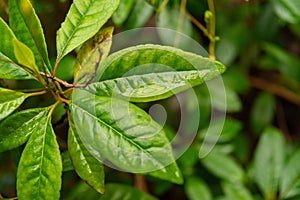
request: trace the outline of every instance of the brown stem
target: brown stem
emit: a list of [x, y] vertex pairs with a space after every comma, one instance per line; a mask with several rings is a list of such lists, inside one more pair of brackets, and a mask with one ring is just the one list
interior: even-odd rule
[[250, 81], [252, 86], [255, 88], [267, 91], [271, 93], [281, 97], [295, 104], [300, 106], [300, 96], [297, 95], [286, 88], [282, 86], [275, 84], [260, 78], [254, 77], [250, 77]]
[[41, 75], [53, 80], [65, 86], [66, 87], [74, 87], [74, 85], [60, 79], [52, 75], [47, 74], [43, 72], [40, 72]]
[[148, 190], [146, 181], [144, 176], [143, 175], [135, 174], [134, 175], [134, 179], [135, 187], [141, 191], [147, 193], [148, 193]]

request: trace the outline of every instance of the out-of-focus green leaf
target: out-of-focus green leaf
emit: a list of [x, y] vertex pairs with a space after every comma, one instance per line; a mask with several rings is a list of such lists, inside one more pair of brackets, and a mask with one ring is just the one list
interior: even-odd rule
[[169, 97], [192, 86], [198, 85], [217, 76], [225, 71], [225, 66], [220, 63], [189, 52], [185, 52], [177, 48], [157, 45], [142, 45], [138, 46], [132, 47], [117, 52], [111, 55], [104, 61], [100, 67], [99, 74], [95, 80], [99, 79], [103, 81], [90, 84], [86, 89], [88, 91], [99, 96], [117, 96], [137, 102], [144, 102], [162, 99]]
[[254, 130], [258, 133], [260, 132], [269, 125], [272, 121], [274, 117], [275, 107], [275, 101], [274, 96], [268, 93], [261, 93], [255, 100], [253, 107], [251, 111], [251, 124]]
[[46, 72], [50, 72], [50, 61], [49, 63], [47, 48], [42, 27], [40, 22], [29, 0], [11, 0], [8, 2], [9, 12], [9, 23], [11, 28], [15, 34], [18, 39], [32, 50], [37, 65], [41, 71], [49, 70]]
[[[106, 159], [120, 169], [135, 173], [151, 173], [151, 175], [177, 183], [182, 183], [182, 176], [174, 160], [171, 147], [169, 142], [162, 127], [153, 120], [149, 115], [139, 108], [129, 102], [108, 97], [101, 97], [93, 95], [83, 90], [76, 89], [73, 93], [72, 102], [70, 106], [72, 112], [72, 116], [75, 127], [83, 143], [93, 156], [98, 157], [98, 159]], [[101, 158], [97, 155], [101, 155]]]
[[148, 194], [144, 193], [133, 187], [128, 185], [114, 183], [110, 183], [106, 185], [106, 191], [104, 195], [100, 197], [100, 200], [131, 200], [135, 199], [142, 200], [157, 200], [156, 198]]
[[278, 70], [279, 70], [290, 79], [291, 78], [299, 82], [300, 82], [300, 69], [298, 66], [300, 65], [300, 61], [297, 57], [292, 55], [285, 50], [280, 47], [270, 43], [265, 43], [263, 46], [263, 48], [267, 54], [268, 55], [274, 60], [272, 64], [276, 66]]
[[125, 22], [129, 15], [133, 7], [135, 2], [137, 2], [134, 0], [121, 0], [118, 8], [114, 13], [112, 17], [113, 22], [117, 25], [120, 26]]
[[[205, 129], [201, 130], [200, 134], [200, 138], [202, 139], [205, 138], [207, 142], [212, 141], [227, 142], [233, 139], [238, 133], [241, 130], [242, 126], [240, 122], [231, 118], [227, 117], [224, 123], [221, 134], [220, 132], [219, 134], [219, 129], [220, 123], [223, 123], [223, 120], [218, 119], [214, 121], [213, 122], [210, 126], [209, 129], [209, 136], [207, 133], [208, 129]], [[215, 132], [214, 130], [215, 128]]]
[[223, 182], [222, 185], [223, 190], [227, 198], [231, 200], [254, 200], [249, 190], [241, 184], [237, 183], [235, 183]]
[[253, 167], [253, 177], [263, 194], [266, 199], [270, 199], [276, 196], [277, 191], [279, 183], [279, 179], [282, 172], [283, 167], [285, 158], [285, 146], [284, 139], [281, 133], [277, 129], [273, 128], [266, 128], [263, 133], [257, 146], [254, 154]]
[[157, 21], [157, 26], [161, 28], [165, 28], [174, 30], [174, 32], [162, 30], [158, 30], [159, 35], [164, 45], [173, 46], [183, 49], [187, 49], [191, 48], [190, 40], [192, 39], [186, 37], [183, 37], [180, 33], [184, 34], [190, 37], [192, 36], [193, 30], [192, 25], [188, 18], [184, 13], [180, 14], [180, 8], [178, 7], [171, 7], [167, 6], [158, 16]]
[[82, 84], [92, 80], [93, 76], [95, 76], [97, 72], [98, 67], [101, 61], [105, 59], [108, 55], [109, 54], [112, 42], [112, 36], [114, 28], [112, 27], [108, 27], [104, 29], [99, 31], [96, 35], [85, 43], [81, 48], [79, 52], [77, 57], [77, 61], [74, 67], [74, 83], [79, 84], [77, 83]]
[[276, 12], [279, 17], [285, 21], [289, 22], [290, 23], [296, 23], [300, 21], [300, 2], [297, 0], [274, 0], [272, 1]]
[[213, 198], [210, 190], [206, 183], [200, 179], [191, 177], [193, 178], [191, 178], [187, 179], [187, 181], [185, 185], [185, 192], [190, 200], [212, 200]]
[[23, 152], [20, 161], [18, 168], [17, 175], [17, 189], [18, 199], [22, 200], [33, 199], [46, 199], [44, 200], [53, 199], [59, 199], [61, 186], [62, 164], [59, 148], [57, 143], [55, 134], [52, 128], [51, 122], [51, 118], [49, 116], [45, 116], [40, 119], [40, 123], [35, 127]]
[[243, 72], [239, 71], [234, 68], [228, 68], [227, 73], [224, 73], [222, 76], [225, 85], [231, 88], [235, 91], [240, 94], [243, 94], [247, 92], [250, 87], [250, 84], [248, 78]]
[[74, 170], [74, 168], [72, 162], [70, 158], [69, 152], [67, 151], [63, 152], [62, 151], [61, 156], [62, 160], [63, 172]]
[[4, 119], [6, 117], [11, 114], [14, 110], [18, 108], [28, 96], [28, 94], [27, 94], [4, 88], [0, 88], [0, 120]]
[[205, 157], [201, 159], [202, 164], [213, 174], [218, 177], [229, 182], [242, 182], [244, 178], [244, 172], [242, 168], [231, 156], [227, 155], [222, 152], [213, 150], [212, 152], [211, 152]]
[[0, 52], [0, 78], [3, 79], [11, 79], [22, 80], [31, 79], [31, 77], [19, 66], [13, 61]]
[[285, 166], [283, 171], [281, 175], [280, 192], [281, 199], [282, 198], [288, 198], [293, 197], [300, 194], [300, 167], [299, 163], [300, 159], [300, 151], [298, 150], [290, 159]]
[[144, 0], [136, 0], [136, 3], [129, 16], [125, 24], [125, 27], [128, 29], [132, 29], [142, 27], [147, 21], [150, 17], [153, 12], [153, 8]]
[[72, 56], [67, 56], [63, 58], [62, 58], [58, 65], [56, 76], [61, 79], [64, 80], [69, 81], [73, 80], [74, 70], [74, 66], [76, 62], [76, 58], [75, 58]]
[[0, 152], [10, 150], [19, 146], [25, 143], [28, 139], [37, 126], [40, 124], [42, 117], [43, 117], [48, 113], [49, 109], [47, 108], [33, 108], [35, 109], [30, 109], [19, 112], [12, 115], [7, 118], [0, 123]]
[[70, 126], [68, 134], [68, 148], [70, 156], [76, 172], [83, 180], [91, 186], [98, 192], [103, 194], [105, 190], [104, 181], [104, 171], [103, 164], [92, 155], [85, 147], [81, 140], [73, 123], [70, 123]]
[[72, 5], [66, 17], [66, 20], [62, 24], [60, 28], [57, 33], [57, 62], [63, 57], [74, 49], [82, 44], [96, 34], [104, 24], [112, 15], [117, 8], [119, 4], [119, 0], [87, 0], [83, 2], [79, 0], [75, 0]]

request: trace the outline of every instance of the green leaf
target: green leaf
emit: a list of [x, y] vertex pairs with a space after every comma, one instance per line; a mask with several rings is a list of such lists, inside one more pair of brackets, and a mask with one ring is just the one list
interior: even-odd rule
[[59, 148], [58, 143], [57, 145], [56, 137], [51, 124], [51, 119], [49, 116], [45, 116], [40, 119], [40, 123], [36, 127], [32, 133], [26, 146], [22, 154], [18, 168], [17, 175], [17, 189], [18, 199], [22, 200], [33, 199], [45, 200], [50, 199], [59, 199], [61, 186], [62, 164]]
[[104, 24], [112, 15], [117, 8], [119, 4], [119, 0], [84, 0], [86, 1], [75, 0], [72, 5], [66, 17], [66, 20], [62, 24], [60, 28], [57, 33], [57, 62], [63, 57], [74, 49], [82, 44], [96, 34]]
[[25, 143], [28, 139], [34, 130], [40, 123], [41, 118], [46, 115], [49, 110], [48, 108], [33, 108], [35, 109], [30, 109], [19, 112], [12, 115], [7, 118], [0, 123], [0, 152], [10, 150], [19, 146]]
[[17, 38], [15, 36], [14, 34], [10, 28], [2, 18], [0, 18], [0, 28], [1, 32], [0, 37], [0, 52], [4, 54], [6, 56], [12, 60], [16, 62], [17, 60], [15, 57], [14, 51], [13, 40]]
[[131, 101], [140, 102], [144, 102], [157, 100], [167, 98], [192, 86], [198, 85], [217, 76], [225, 71], [225, 66], [218, 62], [172, 47], [153, 45], [138, 45], [140, 46], [131, 47], [117, 52], [109, 56], [106, 60], [101, 63], [96, 80], [100, 79], [101, 82], [91, 84], [85, 89], [99, 96], [113, 96], [122, 97], [126, 99], [130, 98]]
[[[132, 104], [122, 100], [108, 97], [99, 97], [82, 90], [78, 89], [73, 92], [71, 107], [72, 116], [75, 127], [83, 143], [90, 152], [99, 159], [106, 159], [115, 166], [123, 170], [135, 173], [147, 173], [151, 172], [163, 179], [166, 179], [176, 183], [182, 183], [182, 178], [179, 170], [174, 160], [171, 147], [163, 129], [149, 115], [139, 108]], [[170, 170], [166, 171], [166, 165]], [[102, 156], [99, 158], [98, 154]]]
[[131, 29], [143, 27], [144, 25], [151, 16], [153, 12], [153, 8], [144, 0], [136, 0], [135, 5], [130, 14], [125, 24], [126, 29]]
[[238, 183], [235, 183], [223, 182], [222, 185], [223, 190], [226, 195], [227, 198], [228, 196], [228, 199], [235, 200], [253, 200], [253, 196], [252, 198], [250, 191], [242, 185]]
[[244, 178], [244, 172], [240, 165], [230, 156], [220, 151], [212, 151], [205, 157], [201, 159], [202, 164], [213, 174], [218, 177], [224, 180], [226, 180], [230, 182], [242, 182]]
[[0, 88], [0, 121], [9, 115], [22, 104], [24, 100], [28, 97], [28, 94], [27, 94], [4, 88]]
[[251, 124], [254, 130], [258, 133], [260, 132], [270, 124], [271, 124], [272, 121], [274, 117], [275, 107], [276, 109], [276, 103], [273, 95], [272, 95], [268, 93], [262, 93], [255, 99], [253, 107], [251, 111]]
[[106, 185], [106, 191], [104, 195], [100, 197], [100, 200], [131, 200], [135, 199], [142, 200], [158, 200], [154, 197], [153, 197], [148, 194], [142, 192], [135, 188], [131, 186], [126, 185], [122, 184], [110, 183]]
[[285, 146], [284, 139], [281, 133], [277, 129], [273, 128], [266, 128], [263, 133], [261, 137], [255, 152], [254, 154], [253, 167], [253, 177], [266, 199], [271, 199], [276, 196], [277, 191], [279, 182], [280, 175], [284, 164], [285, 156]]
[[18, 63], [27, 73], [41, 81], [44, 81], [39, 73], [39, 71], [37, 64], [36, 66], [34, 55], [30, 48], [29, 48], [24, 44], [18, 40], [14, 38], [13, 43], [14, 49], [14, 53], [16, 57]]
[[108, 27], [104, 29], [99, 31], [96, 35], [85, 43], [84, 44], [81, 48], [77, 56], [77, 61], [74, 67], [74, 83], [79, 84], [87, 83], [89, 79], [91, 81], [94, 75], [95, 77], [97, 70], [97, 69], [101, 60], [104, 60], [108, 55], [111, 47], [112, 41], [112, 36], [114, 28], [112, 27]]
[[200, 179], [193, 177], [189, 178], [188, 178], [186, 183], [185, 186], [185, 191], [187, 195], [190, 200], [212, 200], [213, 198], [210, 190], [206, 183]]
[[20, 66], [19, 66], [13, 61], [0, 52], [0, 79], [9, 79], [22, 80], [31, 79], [31, 78], [25, 71], [24, 72]]
[[289, 22], [290, 23], [296, 23], [300, 21], [300, 2], [297, 0], [273, 0], [273, 4], [276, 12], [279, 17], [285, 21]]
[[81, 140], [73, 123], [70, 123], [70, 126], [68, 136], [68, 148], [71, 159], [76, 172], [83, 180], [91, 186], [98, 192], [103, 194], [105, 190], [104, 179], [104, 170], [102, 162], [101, 162], [94, 157], [85, 147]]
[[62, 160], [63, 172], [74, 170], [74, 168], [72, 162], [70, 158], [69, 152], [67, 151], [63, 152], [62, 151], [61, 156]]
[[29, 0], [11, 0], [8, 2], [9, 12], [9, 20], [10, 26], [13, 31], [18, 39], [32, 50], [38, 67], [42, 71], [48, 70], [49, 73], [50, 69], [50, 61], [49, 63], [47, 48], [42, 27], [40, 22]]
[[285, 166], [283, 171], [281, 175], [280, 194], [281, 198], [289, 198], [300, 194], [300, 167], [299, 163], [300, 157], [300, 152], [299, 149], [296, 153], [295, 152]]
[[114, 13], [112, 17], [113, 22], [117, 25], [120, 26], [125, 22], [129, 15], [134, 5], [135, 1], [136, 0], [121, 0], [118, 8]]

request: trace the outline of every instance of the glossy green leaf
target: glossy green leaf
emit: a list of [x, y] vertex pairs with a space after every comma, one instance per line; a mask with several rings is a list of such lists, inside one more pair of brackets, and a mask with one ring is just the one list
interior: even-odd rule
[[142, 192], [132, 186], [121, 184], [114, 183], [110, 183], [106, 185], [106, 191], [104, 195], [100, 197], [100, 200], [131, 200], [135, 199], [142, 200], [158, 200], [154, 197], [153, 197], [150, 195]]
[[273, 0], [274, 7], [277, 14], [281, 19], [290, 23], [296, 23], [300, 21], [300, 2], [297, 0]]
[[40, 22], [29, 0], [11, 0], [8, 2], [9, 12], [9, 23], [11, 28], [15, 34], [18, 39], [32, 50], [37, 65], [41, 71], [45, 71], [47, 68], [49, 73], [50, 69], [50, 61], [49, 63], [47, 48], [42, 27]]
[[144, 25], [151, 16], [153, 12], [153, 8], [144, 0], [136, 0], [135, 5], [130, 14], [124, 26], [127, 28], [125, 29], [131, 29], [143, 27]]
[[285, 157], [285, 148], [284, 139], [281, 133], [277, 129], [273, 128], [266, 128], [263, 133], [257, 146], [254, 155], [253, 172], [254, 180], [255, 180], [266, 199], [270, 199], [276, 196], [277, 191], [279, 182], [280, 175], [282, 171], [284, 163]]
[[281, 175], [280, 192], [280, 196], [285, 199], [285, 198], [289, 198], [300, 194], [300, 167], [299, 163], [300, 157], [300, 152], [299, 150], [295, 153], [294, 153], [285, 166], [283, 171]]
[[222, 179], [226, 180], [230, 182], [242, 182], [244, 178], [244, 172], [241, 166], [230, 156], [220, 151], [213, 151], [208, 154], [208, 155], [201, 159], [202, 164], [213, 174], [218, 177]]
[[73, 123], [70, 123], [70, 126], [68, 136], [68, 148], [71, 159], [74, 166], [75, 170], [80, 177], [97, 191], [103, 194], [105, 190], [104, 183], [104, 170], [102, 162], [96, 159], [86, 148], [82, 142]]
[[28, 96], [28, 95], [21, 92], [19, 92], [12, 90], [4, 88], [0, 88], [0, 120], [4, 119], [6, 117], [11, 114], [14, 110], [18, 108]]
[[46, 115], [49, 110], [48, 108], [33, 108], [35, 109], [30, 109], [19, 112], [14, 114], [3, 120], [0, 124], [0, 152], [10, 150], [19, 146], [25, 143], [35, 129], [41, 122], [40, 120]]
[[112, 17], [113, 22], [117, 25], [119, 26], [121, 25], [125, 22], [129, 15], [133, 7], [135, 2], [137, 1], [133, 0], [121, 0], [118, 8], [114, 13]]
[[22, 80], [31, 79], [31, 78], [25, 71], [24, 72], [20, 66], [19, 66], [13, 61], [0, 52], [0, 79], [9, 79]]
[[218, 62], [172, 47], [153, 45], [142, 45], [138, 46], [132, 47], [117, 52], [111, 55], [100, 65], [98, 74], [96, 80], [100, 79], [100, 82], [92, 83], [85, 89], [99, 96], [114, 96], [126, 98], [126, 99], [130, 98], [131, 101], [141, 102], [152, 101], [169, 97], [177, 93], [193, 86], [198, 85], [217, 76], [225, 71], [225, 66]]
[[206, 183], [200, 179], [193, 177], [189, 178], [188, 178], [186, 183], [185, 186], [185, 191], [189, 199], [190, 200], [212, 200], [213, 198], [210, 190]]
[[37, 65], [36, 64], [35, 60], [34, 55], [30, 48], [29, 48], [24, 44], [18, 40], [14, 38], [13, 43], [14, 49], [14, 53], [16, 57], [18, 63], [27, 73], [36, 78], [42, 81], [41, 75], [39, 74], [39, 70]]
[[262, 93], [255, 99], [253, 107], [251, 111], [251, 124], [254, 130], [258, 133], [260, 132], [271, 123], [274, 117], [275, 107], [276, 109], [276, 103], [273, 95], [272, 95], [268, 93]]
[[17, 175], [17, 191], [18, 199], [22, 200], [33, 199], [47, 200], [50, 199], [59, 199], [61, 186], [62, 164], [59, 148], [58, 143], [57, 145], [56, 137], [51, 124], [51, 119], [49, 116], [45, 116], [40, 119], [40, 122], [33, 131], [25, 148], [22, 154], [18, 168]]
[[226, 195], [227, 198], [231, 200], [252, 200], [254, 199], [251, 194], [249, 190], [245, 187], [242, 185], [238, 183], [223, 182], [222, 185], [223, 190]]
[[74, 67], [74, 83], [79, 84], [83, 84], [87, 82], [92, 80], [93, 76], [95, 76], [97, 72], [97, 71], [100, 61], [105, 59], [108, 55], [109, 54], [112, 42], [112, 36], [114, 28], [112, 27], [108, 27], [104, 29], [99, 31], [96, 35], [85, 43], [84, 44], [81, 48], [77, 56], [77, 61]]
[[119, 4], [119, 0], [85, 0], [83, 1], [79, 0], [75, 0], [72, 5], [65, 19], [57, 33], [57, 61], [58, 61], [67, 54], [82, 44], [96, 34], [104, 24], [112, 15], [117, 8]]
[[17, 60], [15, 56], [14, 51], [13, 40], [16, 38], [14, 34], [10, 28], [2, 18], [0, 18], [0, 28], [1, 32], [0, 37], [0, 52], [4, 54], [6, 56], [12, 60], [16, 62]]
[[[117, 167], [123, 170], [135, 173], [153, 173], [163, 179], [166, 179], [176, 183], [182, 183], [182, 179], [181, 174], [174, 160], [170, 144], [162, 128], [145, 112], [131, 103], [118, 99], [107, 97], [100, 97], [78, 89], [73, 92], [71, 107], [73, 121], [76, 129], [83, 143], [90, 152], [99, 159], [106, 159]], [[101, 158], [97, 155], [101, 155]]]

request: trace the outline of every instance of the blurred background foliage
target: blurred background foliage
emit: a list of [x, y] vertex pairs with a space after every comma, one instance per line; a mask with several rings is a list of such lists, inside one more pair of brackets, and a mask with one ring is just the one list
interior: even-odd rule
[[[102, 197], [78, 178], [74, 172], [68, 156], [63, 152], [64, 171], [63, 176], [62, 199], [153, 199], [161, 199], [222, 200], [265, 200], [286, 199], [295, 200], [300, 199], [300, 93], [300, 0], [215, 0], [216, 17], [216, 34], [220, 39], [216, 44], [216, 58], [225, 64], [228, 68], [227, 72], [222, 76], [226, 93], [226, 118], [222, 132], [216, 146], [210, 154], [203, 158], [199, 158], [199, 151], [209, 125], [212, 112], [221, 110], [225, 101], [216, 102], [215, 107], [211, 108], [209, 89], [204, 85], [193, 90], [197, 94], [198, 104], [188, 101], [189, 92], [185, 92], [186, 99], [184, 109], [188, 116], [184, 131], [189, 132], [190, 123], [199, 124], [198, 133], [192, 144], [177, 161], [185, 178], [185, 182], [183, 186], [148, 177], [141, 183], [131, 174], [123, 173], [107, 168], [106, 173], [107, 192]], [[166, 1], [154, 0], [121, 0], [120, 6], [108, 24], [116, 26], [116, 33], [145, 26], [156, 26], [180, 31], [192, 38], [207, 49], [210, 41], [196, 23], [206, 24], [208, 5], [206, 0], [170, 0], [164, 8]], [[55, 59], [55, 43], [56, 31], [64, 19], [71, 2], [70, 0], [32, 0], [44, 28], [50, 56]], [[0, 154], [0, 194], [4, 197], [16, 197], [15, 186], [16, 168], [23, 146], [12, 151]], [[175, 97], [154, 103], [165, 107], [167, 118], [165, 126], [172, 138], [179, 125], [181, 117], [179, 105]], [[53, 122], [62, 151], [66, 150], [66, 116], [63, 108], [57, 108]], [[76, 52], [61, 61], [58, 73], [59, 78], [72, 81], [72, 66], [74, 65]], [[32, 81], [12, 81], [0, 80], [1, 85], [16, 88], [41, 87]], [[43, 99], [38, 97], [24, 103], [22, 109], [34, 106], [50, 105], [49, 99], [43, 95]], [[7, 0], [0, 0], [0, 16], [7, 20]], [[149, 195], [142, 195], [133, 185], [139, 186], [146, 183]], [[195, 106], [199, 107], [200, 119], [196, 121], [193, 117]], [[153, 104], [140, 104], [146, 111]], [[218, 126], [218, 120], [214, 119], [212, 126]], [[216, 139], [216, 135], [210, 135], [211, 140]], [[179, 18], [183, 19], [179, 27]], [[213, 92], [218, 93], [217, 87]]]

